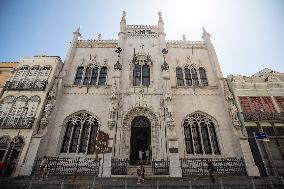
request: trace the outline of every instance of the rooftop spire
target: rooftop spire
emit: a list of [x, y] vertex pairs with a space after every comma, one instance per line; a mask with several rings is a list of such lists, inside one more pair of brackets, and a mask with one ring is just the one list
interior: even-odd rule
[[159, 23], [163, 23], [162, 15], [161, 12], [158, 12], [159, 18]]
[[211, 36], [210, 35], [203, 26], [203, 36], [207, 35]]
[[186, 42], [186, 37], [184, 33], [182, 36], [183, 42]]
[[123, 10], [123, 15], [121, 21], [122, 22], [126, 23], [126, 18], [125, 20], [126, 14], [125, 10], [124, 12]]

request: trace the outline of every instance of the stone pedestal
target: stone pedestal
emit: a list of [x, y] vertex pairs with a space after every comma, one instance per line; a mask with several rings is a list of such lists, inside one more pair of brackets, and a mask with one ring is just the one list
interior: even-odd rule
[[249, 143], [247, 139], [245, 138], [240, 138], [240, 143], [243, 155], [243, 156], [247, 170], [248, 176], [260, 176], [259, 170], [255, 164], [254, 159], [252, 155], [252, 151], [251, 151]]
[[169, 153], [170, 167], [170, 177], [182, 177], [181, 165], [180, 162], [179, 157], [179, 153]]
[[27, 176], [31, 175], [33, 166], [35, 162], [36, 157], [38, 150], [38, 148], [40, 144], [41, 138], [32, 138], [30, 144], [28, 148], [29, 148], [23, 163], [20, 167], [19, 171], [17, 175], [14, 176], [16, 176], [20, 175], [21, 176]]
[[99, 154], [99, 158], [101, 158], [100, 164], [99, 175], [97, 176], [102, 177], [110, 177], [111, 175], [111, 157], [112, 157], [111, 153], [106, 153], [104, 154]]

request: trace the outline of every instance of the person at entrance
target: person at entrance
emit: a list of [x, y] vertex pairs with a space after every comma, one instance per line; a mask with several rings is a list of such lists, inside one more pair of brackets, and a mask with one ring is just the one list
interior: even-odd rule
[[142, 173], [141, 168], [138, 164], [137, 171], [137, 184], [141, 184], [142, 178]]
[[145, 170], [143, 166], [144, 165], [140, 165], [141, 174], [142, 182], [145, 182]]
[[143, 152], [141, 148], [138, 153], [140, 162], [142, 163], [143, 159]]
[[208, 166], [207, 169], [208, 169], [211, 179], [212, 182], [215, 182], [215, 179], [213, 173], [217, 171], [216, 167], [215, 167], [211, 161], [209, 161], [207, 162]]
[[44, 156], [42, 162], [41, 160], [40, 169], [40, 173], [39, 171], [40, 175], [40, 180], [42, 181], [43, 179], [47, 179], [48, 175], [48, 161], [46, 156]]
[[147, 164], [149, 163], [149, 159], [150, 159], [149, 155], [149, 151], [148, 148], [145, 152], [145, 156], [147, 157], [145, 157]]

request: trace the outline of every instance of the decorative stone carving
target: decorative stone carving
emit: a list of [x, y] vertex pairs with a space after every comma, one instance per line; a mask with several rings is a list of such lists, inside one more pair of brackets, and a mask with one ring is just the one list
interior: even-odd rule
[[169, 70], [169, 66], [167, 62], [165, 60], [164, 62], [161, 66], [161, 70], [164, 71], [168, 71]]
[[122, 124], [123, 124], [122, 131], [123, 134], [121, 147], [122, 153], [125, 157], [123, 158], [129, 158], [130, 152], [130, 145], [131, 125], [132, 121], [135, 117], [140, 116], [144, 116], [148, 118], [151, 124], [151, 142], [153, 158], [156, 159], [160, 149], [159, 148], [159, 124], [157, 116], [156, 116], [152, 110], [146, 107], [142, 107], [140, 106], [132, 109], [125, 115]]
[[233, 82], [239, 84], [245, 83], [245, 80], [243, 76], [241, 75], [236, 75], [238, 76], [233, 77]]
[[118, 59], [114, 66], [114, 70], [120, 70], [121, 72], [122, 68], [122, 65], [119, 61]]
[[229, 89], [228, 86], [227, 82], [224, 79], [224, 92], [225, 98], [227, 105], [227, 107], [229, 111], [231, 118], [233, 126], [238, 129], [240, 128], [240, 122], [238, 116], [238, 110], [235, 104], [234, 105], [234, 100], [233, 95]]
[[44, 109], [43, 115], [40, 122], [40, 128], [43, 129], [47, 126], [49, 120], [48, 120], [54, 106], [56, 101], [56, 96], [58, 85], [58, 80], [55, 80], [53, 86], [48, 95], [47, 99], [47, 103]]
[[271, 75], [266, 78], [266, 82], [271, 83], [276, 82], [280, 82], [280, 80], [277, 76], [273, 75]]

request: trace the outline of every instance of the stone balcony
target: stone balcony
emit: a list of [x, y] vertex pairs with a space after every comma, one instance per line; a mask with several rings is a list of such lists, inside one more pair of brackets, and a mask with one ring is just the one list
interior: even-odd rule
[[276, 113], [262, 112], [242, 112], [245, 121], [284, 121], [284, 112], [278, 113], [274, 112]]
[[6, 90], [25, 90], [40, 91], [44, 91], [47, 85], [47, 81], [45, 80], [43, 81], [37, 80], [33, 81], [7, 81], [6, 84]]
[[9, 117], [5, 118], [0, 118], [0, 128], [4, 129], [27, 129], [31, 128], [34, 122], [34, 117]]

